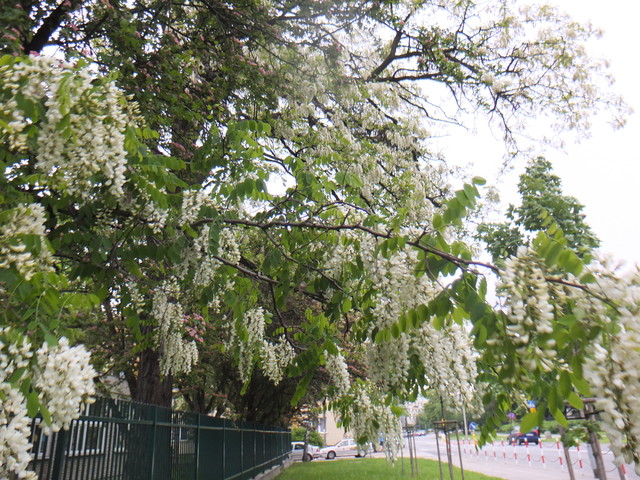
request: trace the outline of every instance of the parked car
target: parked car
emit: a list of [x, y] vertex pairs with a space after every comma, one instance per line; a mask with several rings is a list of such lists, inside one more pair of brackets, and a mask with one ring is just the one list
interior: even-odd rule
[[507, 442], [510, 444], [518, 443], [516, 444], [521, 445], [527, 443], [532, 443], [539, 444], [540, 439], [538, 430], [531, 431], [526, 433], [521, 433], [517, 430], [515, 430], [507, 436]]
[[322, 448], [319, 453], [321, 457], [328, 459], [332, 459], [338, 456], [349, 456], [364, 457], [367, 453], [367, 449], [358, 445], [356, 441], [348, 438], [342, 440], [335, 445]]
[[[294, 461], [302, 461], [303, 457], [304, 449], [304, 442], [291, 442], [291, 453], [290, 458]], [[306, 461], [310, 461], [316, 458], [320, 455], [320, 450], [318, 446], [308, 444]]]

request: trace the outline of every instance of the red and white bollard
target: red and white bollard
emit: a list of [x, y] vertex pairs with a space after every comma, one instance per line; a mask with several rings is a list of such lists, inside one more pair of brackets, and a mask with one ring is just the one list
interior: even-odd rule
[[559, 445], [559, 441], [556, 441], [556, 444], [558, 453], [558, 457], [561, 469], [562, 472], [564, 470], [563, 465], [563, 460], [560, 447]]
[[624, 464], [621, 464], [620, 468], [619, 466], [619, 470], [621, 473], [621, 478], [626, 479], [626, 468]]
[[531, 468], [531, 457], [529, 448], [529, 444], [528, 439], [525, 439], [525, 445], [527, 457], [528, 463]]
[[506, 463], [506, 451], [504, 443], [504, 441], [501, 441], [502, 451], [503, 455], [503, 459]]
[[544, 456], [543, 442], [539, 440], [538, 443], [540, 448], [541, 456], [541, 461], [544, 469], [546, 469], [545, 457]]
[[578, 460], [579, 468], [581, 469], [583, 468], [583, 464], [581, 456], [580, 446], [578, 444], [577, 448], [578, 456]]

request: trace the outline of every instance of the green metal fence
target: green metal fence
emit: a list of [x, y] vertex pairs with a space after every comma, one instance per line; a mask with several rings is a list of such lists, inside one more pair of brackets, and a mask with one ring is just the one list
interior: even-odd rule
[[288, 430], [267, 427], [248, 422], [238, 422], [196, 414], [172, 411], [165, 408], [104, 398], [100, 398], [86, 409], [81, 417], [73, 422], [70, 429], [50, 436], [43, 435], [36, 418], [32, 429], [33, 459], [31, 466], [41, 479], [62, 480], [116, 480], [240, 480], [249, 479], [274, 466], [283, 463], [290, 451], [291, 436]]

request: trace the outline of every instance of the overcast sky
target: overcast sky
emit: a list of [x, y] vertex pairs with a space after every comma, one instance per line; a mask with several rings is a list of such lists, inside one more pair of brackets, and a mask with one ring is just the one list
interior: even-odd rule
[[[640, 2], [617, 0], [548, 0], [573, 16], [576, 20], [589, 21], [604, 32], [603, 36], [591, 45], [595, 54], [610, 60], [611, 72], [617, 80], [613, 87], [635, 111], [628, 119], [626, 126], [620, 130], [613, 130], [608, 123], [608, 118], [594, 116], [592, 136], [576, 144], [569, 137], [564, 152], [553, 150], [540, 151], [553, 163], [555, 173], [562, 178], [565, 194], [574, 196], [585, 206], [586, 220], [602, 241], [602, 250], [621, 260], [631, 263], [640, 263], [640, 134], [640, 41], [637, 35], [637, 22], [640, 17]], [[498, 150], [491, 152], [491, 148], [498, 148], [496, 141], [473, 139], [471, 147], [475, 155], [484, 149], [488, 159], [472, 167], [472, 173], [483, 176], [491, 182], [496, 182], [500, 162]], [[498, 179], [498, 186], [504, 202], [518, 203], [517, 186], [518, 176], [524, 168], [524, 161], [512, 173]], [[464, 164], [470, 152], [453, 145], [449, 151], [443, 151], [448, 159]]]

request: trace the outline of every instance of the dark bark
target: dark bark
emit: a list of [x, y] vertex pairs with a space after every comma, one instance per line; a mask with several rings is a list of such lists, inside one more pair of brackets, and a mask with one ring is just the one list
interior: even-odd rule
[[141, 352], [139, 360], [139, 371], [136, 383], [135, 393], [133, 395], [133, 400], [143, 403], [171, 408], [173, 379], [171, 374], [163, 378], [160, 372], [160, 354], [156, 350], [150, 349], [146, 349]]
[[28, 54], [32, 52], [40, 53], [44, 47], [48, 44], [51, 37], [55, 31], [59, 29], [67, 14], [78, 8], [82, 4], [81, 0], [73, 0], [66, 2], [61, 2], [49, 15], [42, 23], [29, 42], [24, 47], [24, 53]]

